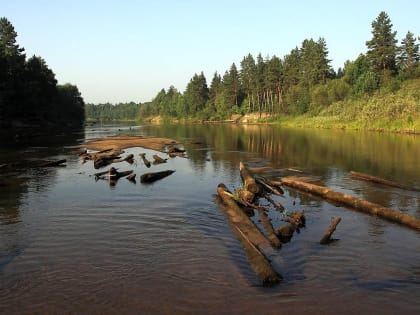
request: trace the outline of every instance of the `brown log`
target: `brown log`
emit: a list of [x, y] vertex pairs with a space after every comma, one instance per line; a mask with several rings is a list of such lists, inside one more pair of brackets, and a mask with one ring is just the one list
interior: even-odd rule
[[289, 243], [294, 233], [297, 228], [294, 224], [287, 224], [289, 225], [285, 225], [278, 227], [276, 233], [278, 237], [281, 241], [283, 243]]
[[271, 244], [274, 248], [281, 248], [281, 244], [282, 245], [280, 240], [276, 234], [271, 223], [271, 220], [263, 209], [259, 209], [258, 211], [261, 222], [262, 223], [265, 230], [268, 238]]
[[261, 177], [257, 177], [256, 179], [255, 177], [256, 182], [262, 186], [271, 193], [272, 193], [279, 196], [283, 196], [284, 193], [281, 188], [277, 187], [274, 187], [277, 185], [270, 185], [270, 182], [266, 179]]
[[282, 280], [282, 276], [274, 270], [274, 269], [267, 258], [249, 237], [248, 229], [242, 225], [238, 224], [238, 218], [235, 220], [235, 211], [223, 202], [223, 200], [220, 195], [215, 195], [214, 200], [217, 206], [224, 212], [227, 217], [232, 230], [235, 235], [240, 242], [246, 254], [248, 260], [252, 268], [263, 285], [271, 285], [279, 282]]
[[402, 189], [407, 190], [420, 192], [420, 189], [403, 184], [388, 180], [378, 177], [358, 172], [354, 171], [350, 171], [351, 175], [360, 179], [368, 181], [385, 185]]
[[255, 197], [255, 195], [251, 192], [245, 189], [241, 189], [243, 188], [239, 189], [238, 188], [238, 192], [237, 190], [240, 199], [246, 201], [248, 203], [252, 203], [254, 201]]
[[136, 182], [135, 177], [136, 179], [136, 175], [137, 174], [133, 173], [131, 174], [126, 177], [127, 179], [128, 180], [134, 183]]
[[297, 179], [284, 178], [280, 181], [285, 185], [310, 193], [317, 196], [320, 196], [330, 201], [336, 202], [362, 212], [377, 216], [390, 221], [399, 223], [408, 227], [418, 230], [420, 230], [420, 219], [408, 215], [392, 209], [368, 201], [362, 200], [352, 196], [333, 191], [324, 186], [320, 186], [304, 182]]
[[240, 164], [240, 175], [244, 183], [244, 188], [254, 194], [258, 194], [260, 192], [260, 188], [258, 184], [256, 183], [255, 179], [251, 176], [249, 172], [245, 166], [241, 161]]
[[113, 158], [112, 163], [117, 163], [125, 161], [129, 163], [133, 163], [134, 154], [130, 154], [128, 155], [124, 158], [120, 158], [114, 159]]
[[146, 167], [149, 168], [151, 167], [151, 164], [149, 160], [147, 160], [146, 156], [145, 158], [145, 153], [141, 153], [139, 154], [143, 161]]
[[335, 231], [338, 224], [340, 223], [341, 219], [342, 218], [338, 217], [333, 220], [332, 221], [328, 229], [321, 239], [320, 242], [320, 244], [327, 244], [331, 242], [332, 241], [331, 237], [334, 232]]
[[164, 159], [155, 154], [155, 155], [152, 156], [154, 160], [154, 162], [152, 163], [157, 164], [166, 163], [167, 159]]
[[240, 227], [240, 228], [250, 240], [254, 246], [261, 250], [268, 250], [272, 249], [272, 245], [269, 241], [261, 232], [238, 205], [232, 196], [228, 191], [224, 184], [219, 184], [217, 188], [218, 195], [221, 197], [224, 203], [228, 208], [227, 214], [229, 215], [229, 219]]
[[140, 179], [142, 183], [151, 183], [158, 180], [166, 177], [174, 173], [176, 171], [172, 170], [167, 170], [163, 171], [150, 173], [146, 173], [142, 175], [141, 175]]

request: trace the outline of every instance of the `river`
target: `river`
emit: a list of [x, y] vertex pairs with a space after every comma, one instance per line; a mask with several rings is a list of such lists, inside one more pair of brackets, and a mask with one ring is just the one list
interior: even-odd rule
[[[233, 233], [223, 213], [212, 201], [217, 185], [222, 182], [231, 190], [240, 187], [239, 162], [243, 161], [251, 167], [262, 167], [260, 175], [274, 179], [294, 173], [287, 168], [298, 169], [321, 185], [371, 201], [420, 218], [420, 193], [387, 187], [355, 179], [348, 172], [355, 170], [420, 188], [420, 136], [354, 131], [287, 129], [276, 126], [254, 125], [152, 125], [87, 126], [84, 130], [47, 135], [31, 132], [19, 137], [4, 135], [0, 149], [0, 165], [23, 159], [29, 163], [40, 158], [67, 159], [67, 167], [45, 168], [28, 168], [18, 171], [1, 168], [0, 183], [0, 314], [318, 314], [419, 314], [420, 307], [420, 232], [286, 189], [284, 197], [279, 199], [289, 212], [305, 210], [306, 226], [279, 250], [269, 257], [274, 267], [285, 278], [279, 285], [263, 287], [256, 277], [239, 242]], [[155, 151], [139, 148], [126, 149], [126, 153], [134, 153], [136, 162], [132, 165], [122, 162], [115, 166], [122, 170], [134, 170], [138, 177], [144, 172], [172, 169], [177, 172], [149, 186], [120, 179], [115, 187], [102, 180], [96, 181], [92, 175], [95, 171], [91, 162], [84, 163], [71, 151], [85, 140], [115, 134], [170, 137], [180, 142], [187, 152], [188, 158], [169, 158], [168, 163], [146, 168], [138, 155], [143, 151], [150, 160]], [[333, 236], [339, 240], [328, 245], [318, 245], [332, 218], [343, 218]], [[274, 228], [284, 224], [282, 214], [271, 209], [269, 213]], [[253, 219], [259, 224], [257, 214]]]

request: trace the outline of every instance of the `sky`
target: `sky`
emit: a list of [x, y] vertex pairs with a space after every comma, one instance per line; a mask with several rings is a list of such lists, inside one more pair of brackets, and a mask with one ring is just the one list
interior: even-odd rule
[[366, 41], [371, 39], [372, 23], [381, 11], [385, 11], [390, 18], [399, 43], [409, 30], [416, 36], [420, 36], [420, 1], [406, 0], [354, 0], [350, 1], [324, 0], [277, 1], [217, 0], [136, 0], [73, 0], [69, 1], [51, 0], [0, 0], [0, 17], [6, 17], [13, 25], [18, 34], [17, 43], [26, 50], [27, 57], [34, 55], [41, 56], [56, 75], [60, 85], [68, 82], [78, 86], [86, 103], [97, 103], [144, 102], [151, 101], [162, 88], [168, 89], [173, 84], [181, 93], [195, 73], [203, 72], [209, 85], [216, 70], [221, 76], [234, 62], [239, 69], [242, 58], [250, 52], [255, 58], [260, 52], [263, 57], [275, 55], [282, 58], [306, 39], [323, 37], [326, 41], [332, 67], [336, 70], [348, 60], [355, 60], [360, 53], [366, 53]]

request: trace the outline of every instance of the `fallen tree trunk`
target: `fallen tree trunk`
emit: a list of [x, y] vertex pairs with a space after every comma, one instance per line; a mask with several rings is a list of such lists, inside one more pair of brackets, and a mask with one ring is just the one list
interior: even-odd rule
[[336, 217], [331, 223], [328, 229], [321, 239], [320, 242], [320, 244], [327, 244], [331, 242], [332, 241], [331, 237], [334, 232], [335, 231], [338, 224], [340, 223], [341, 219], [340, 217]]
[[146, 173], [142, 175], [141, 174], [140, 181], [143, 183], [151, 183], [158, 180], [166, 177], [174, 173], [176, 171], [172, 170], [167, 170], [163, 171], [150, 173]]
[[258, 184], [256, 182], [254, 178], [254, 177], [251, 176], [248, 171], [244, 164], [241, 161], [239, 166], [240, 170], [240, 175], [244, 183], [244, 188], [254, 194], [258, 194], [260, 192], [260, 188]]
[[280, 181], [285, 185], [322, 197], [328, 200], [333, 201], [360, 211], [366, 213], [374, 215], [390, 221], [399, 223], [408, 227], [418, 230], [420, 230], [420, 219], [408, 215], [400, 212], [368, 201], [362, 200], [352, 196], [333, 191], [324, 186], [320, 186], [304, 182], [297, 179], [284, 178]]
[[259, 209], [258, 211], [261, 222], [262, 223], [265, 230], [268, 238], [271, 244], [274, 248], [281, 248], [281, 244], [282, 245], [280, 240], [276, 234], [271, 223], [270, 219], [263, 209]]
[[248, 229], [239, 223], [235, 215], [235, 211], [230, 207], [224, 203], [222, 197], [219, 195], [215, 195], [214, 200], [216, 204], [227, 216], [232, 231], [240, 242], [251, 266], [257, 276], [264, 285], [269, 285], [277, 283], [282, 280], [282, 276], [276, 272], [267, 258], [249, 237]]
[[419, 192], [420, 190], [420, 189], [406, 185], [395, 182], [378, 177], [358, 172], [354, 171], [349, 172], [354, 176], [360, 179], [389, 186], [398, 188], [406, 190], [415, 191]]
[[151, 164], [149, 160], [147, 160], [146, 156], [145, 158], [145, 153], [141, 153], [139, 154], [143, 161], [143, 162], [147, 168], [150, 168], [151, 166]]
[[166, 163], [167, 160], [162, 158], [155, 154], [155, 155], [152, 156], [154, 160], [154, 162], [152, 163], [157, 164]]
[[228, 207], [229, 211], [227, 211], [230, 220], [238, 225], [252, 243], [256, 247], [261, 250], [265, 250], [267, 251], [272, 249], [272, 246], [268, 239], [265, 237], [257, 227], [249, 218], [239, 206], [229, 192], [224, 184], [219, 184], [217, 188], [218, 195], [221, 197], [224, 203]]

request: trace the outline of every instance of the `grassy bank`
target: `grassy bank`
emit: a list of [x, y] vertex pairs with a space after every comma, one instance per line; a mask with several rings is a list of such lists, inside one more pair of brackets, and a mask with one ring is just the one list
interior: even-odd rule
[[379, 92], [372, 96], [366, 96], [361, 98], [349, 99], [334, 103], [326, 107], [312, 107], [308, 113], [300, 116], [291, 117], [285, 116], [281, 117], [273, 117], [269, 121], [287, 126], [296, 127], [326, 128], [343, 129], [357, 129], [398, 132], [413, 133], [420, 133], [420, 79], [405, 81], [397, 92], [393, 93], [389, 92]]

